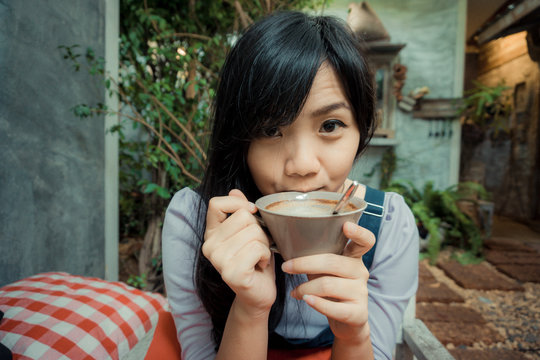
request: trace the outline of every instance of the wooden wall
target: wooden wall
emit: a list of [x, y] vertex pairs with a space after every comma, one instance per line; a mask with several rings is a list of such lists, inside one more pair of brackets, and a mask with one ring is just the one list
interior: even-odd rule
[[[468, 61], [468, 66], [476, 66], [476, 68], [467, 70], [466, 74], [476, 74], [478, 82], [494, 87], [502, 82], [511, 88], [507, 91], [514, 109], [508, 120], [510, 131], [506, 134], [487, 134], [483, 141], [476, 144], [462, 144], [461, 171], [461, 179], [482, 182], [494, 195], [496, 213], [525, 221], [540, 219], [540, 190], [538, 185], [540, 178], [540, 125], [540, 79], [539, 64], [530, 58], [527, 45], [525, 31], [492, 41], [480, 47], [475, 57], [477, 62]], [[465, 83], [470, 84], [470, 79]]]

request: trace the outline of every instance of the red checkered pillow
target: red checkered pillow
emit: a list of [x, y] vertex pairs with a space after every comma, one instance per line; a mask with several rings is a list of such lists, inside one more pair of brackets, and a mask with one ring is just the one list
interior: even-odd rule
[[157, 323], [159, 310], [166, 306], [166, 301], [162, 295], [144, 292], [119, 282], [110, 282], [99, 279], [70, 275], [66, 273], [43, 273], [16, 282], [0, 288], [0, 310], [4, 312], [4, 318], [0, 323], [0, 342], [11, 350], [15, 359], [120, 359]]

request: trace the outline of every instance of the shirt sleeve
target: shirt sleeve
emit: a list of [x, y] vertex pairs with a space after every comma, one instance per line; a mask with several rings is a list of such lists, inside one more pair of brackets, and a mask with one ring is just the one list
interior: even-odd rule
[[418, 284], [418, 272], [419, 238], [414, 216], [401, 195], [394, 193], [386, 193], [384, 212], [368, 284], [368, 306], [371, 337], [375, 359], [392, 359], [392, 355], [396, 342], [398, 332], [402, 323], [404, 311], [411, 297], [415, 295]]
[[214, 342], [211, 337], [212, 323], [210, 318], [197, 294], [194, 281], [194, 271], [199, 241], [195, 232], [196, 216], [199, 198], [197, 194], [190, 189], [186, 188], [175, 194], [167, 210], [164, 222], [162, 236], [162, 255], [164, 280], [169, 304], [174, 320], [178, 338], [182, 351], [182, 359], [193, 360], [214, 359], [216, 355]]

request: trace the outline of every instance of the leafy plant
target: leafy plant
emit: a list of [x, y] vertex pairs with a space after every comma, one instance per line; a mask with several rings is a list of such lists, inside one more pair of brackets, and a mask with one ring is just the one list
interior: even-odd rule
[[495, 135], [500, 131], [508, 132], [508, 118], [511, 112], [512, 108], [509, 96], [507, 91], [511, 88], [501, 83], [493, 87], [487, 86], [477, 81], [474, 81], [475, 87], [469, 90], [464, 93], [463, 104], [459, 109], [458, 112], [462, 119], [462, 123], [476, 126], [484, 131], [488, 128], [493, 128]]
[[436, 262], [441, 247], [445, 245], [452, 245], [470, 252], [473, 256], [478, 256], [481, 250], [483, 240], [481, 231], [474, 221], [466, 214], [460, 210], [459, 203], [464, 202], [476, 203], [478, 199], [485, 199], [489, 196], [481, 184], [470, 182], [463, 182], [443, 190], [436, 190], [430, 181], [425, 184], [422, 190], [417, 189], [410, 181], [392, 181], [386, 191], [393, 191], [402, 195], [414, 214], [419, 229], [429, 235], [427, 250], [427, 256], [432, 263]]
[[455, 260], [462, 265], [475, 264], [481, 263], [484, 259], [483, 257], [480, 257], [474, 254], [470, 251], [463, 251], [461, 252], [457, 252], [452, 255], [451, 258]]
[[366, 173], [362, 175], [368, 178], [372, 178], [378, 169], [380, 170], [379, 181], [379, 188], [384, 188], [388, 187], [391, 180], [396, 169], [398, 160], [395, 151], [394, 147], [389, 147], [383, 154], [380, 161], [374, 164], [370, 171]]
[[390, 183], [396, 168], [397, 163], [397, 159], [394, 147], [389, 147], [383, 154], [380, 164], [381, 175], [380, 176], [380, 183], [379, 187], [384, 188], [388, 187]]
[[254, 1], [212, 0], [206, 1], [120, 0], [119, 76], [117, 81], [104, 73], [104, 60], [91, 49], [84, 50], [78, 45], [59, 47], [65, 59], [71, 62], [75, 71], [86, 69], [91, 73], [103, 77], [104, 85], [110, 94], [117, 94], [121, 104], [121, 109], [108, 109], [102, 104], [79, 104], [72, 109], [78, 117], [86, 118], [99, 114], [118, 115], [119, 124], [108, 130], [118, 134], [120, 158], [120, 231], [123, 236], [132, 235], [143, 237], [139, 261], [139, 274], [130, 278], [148, 290], [162, 290], [160, 244], [162, 218], [171, 195], [183, 187], [197, 187], [204, 171], [209, 130], [209, 110], [217, 84], [218, 74], [227, 53], [238, 32], [255, 20], [277, 10], [316, 8], [326, 5], [324, 0], [264, 0]]
[[126, 283], [134, 287], [139, 289], [143, 289], [146, 288], [146, 274], [141, 274], [143, 275], [130, 275], [129, 279], [125, 282], [128, 282]]

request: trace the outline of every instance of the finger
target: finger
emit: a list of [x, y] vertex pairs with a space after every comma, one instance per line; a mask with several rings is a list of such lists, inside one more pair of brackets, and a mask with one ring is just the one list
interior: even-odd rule
[[[240, 250], [235, 257], [235, 261], [227, 266], [223, 267], [221, 274], [224, 281], [231, 286], [237, 289], [247, 289], [253, 286], [253, 271], [263, 271], [267, 270], [272, 255], [270, 249], [257, 242], [253, 242]], [[264, 268], [256, 266], [261, 262], [268, 264]]]
[[343, 302], [336, 302], [313, 295], [306, 295], [302, 298], [306, 303], [317, 311], [331, 319], [351, 325], [356, 326], [362, 326], [368, 319], [361, 315], [358, 304], [351, 302], [347, 303]]
[[250, 263], [255, 264], [252, 266], [258, 268], [255, 270], [264, 270], [269, 266], [271, 261], [272, 253], [268, 245], [259, 241], [257, 242], [251, 242], [249, 245], [242, 248], [240, 250], [236, 255], [235, 260], [236, 258], [240, 262], [244, 259], [251, 259]]
[[229, 196], [232, 196], [240, 198], [246, 200], [244, 201], [248, 201], [247, 197], [238, 189], [234, 189], [229, 192]]
[[340, 301], [350, 301], [367, 296], [367, 292], [361, 290], [367, 288], [356, 280], [327, 276], [322, 276], [312, 280], [301, 284], [291, 291], [291, 296], [299, 300], [303, 298], [304, 295], [315, 295], [319, 297], [330, 298]]
[[372, 248], [375, 243], [375, 238], [374, 234], [370, 231], [358, 225], [351, 222], [346, 222], [343, 227], [343, 231], [346, 237], [351, 240], [347, 245], [344, 250], [343, 255], [350, 257], [360, 258]]
[[225, 196], [221, 197], [215, 197], [209, 200], [207, 215], [207, 229], [213, 229], [227, 219], [228, 215], [234, 213], [240, 209], [244, 209], [251, 213], [255, 213], [257, 210], [254, 204], [238, 196]]
[[260, 227], [255, 217], [248, 211], [242, 208], [235, 212], [227, 218], [218, 226], [212, 229], [208, 228], [205, 234], [205, 242], [212, 241], [222, 242], [227, 240], [247, 227], [255, 224]]
[[[209, 239], [203, 244], [202, 249], [204, 256], [208, 258], [217, 270], [221, 272], [221, 269], [230, 262], [234, 262], [238, 261], [236, 257], [243, 247], [250, 246], [250, 242], [259, 242], [265, 247], [269, 248], [269, 241], [264, 231], [255, 223], [253, 223], [246, 227], [225, 240], [226, 241]], [[263, 262], [261, 266], [265, 265]]]
[[319, 254], [308, 256], [295, 258], [287, 261], [282, 264], [282, 270], [290, 274], [303, 274], [312, 275], [323, 274], [332, 275], [345, 278], [364, 278], [369, 275], [365, 267], [360, 259], [356, 258], [333, 254]]

